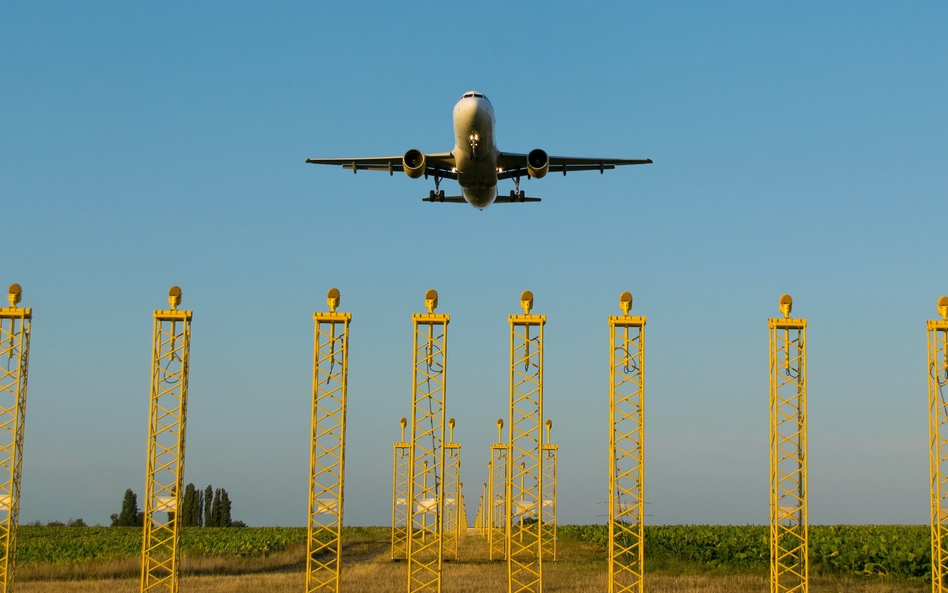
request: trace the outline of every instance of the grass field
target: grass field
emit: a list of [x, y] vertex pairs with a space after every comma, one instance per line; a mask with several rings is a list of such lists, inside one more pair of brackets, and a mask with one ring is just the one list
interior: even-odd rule
[[[297, 537], [306, 530], [285, 530], [288, 534], [281, 549], [262, 554], [206, 554], [202, 548], [183, 554], [180, 591], [211, 593], [297, 592], [303, 590], [305, 549]], [[79, 593], [134, 592], [139, 590], [139, 556], [111, 557], [100, 557], [63, 562], [37, 561], [23, 563], [17, 570], [17, 592]], [[766, 570], [726, 567], [666, 557], [646, 561], [646, 590], [651, 593], [681, 592], [726, 593], [762, 592], [769, 591]], [[407, 562], [391, 562], [388, 528], [354, 528], [344, 532], [343, 591], [404, 591], [407, 587]], [[569, 593], [607, 590], [607, 556], [604, 546], [577, 536], [578, 530], [564, 529], [558, 541], [558, 561], [543, 563], [544, 591]], [[482, 593], [506, 590], [507, 563], [488, 562], [486, 541], [474, 534], [461, 539], [460, 562], [445, 562], [442, 580], [444, 593]], [[925, 580], [846, 574], [815, 575], [811, 579], [811, 592], [844, 593], [920, 593], [931, 589]]]

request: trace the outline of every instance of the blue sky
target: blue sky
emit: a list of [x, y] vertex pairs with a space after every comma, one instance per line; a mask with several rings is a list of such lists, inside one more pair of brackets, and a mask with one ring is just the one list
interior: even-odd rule
[[[517, 312], [522, 289], [535, 292], [535, 312], [547, 315], [545, 405], [561, 455], [560, 520], [579, 524], [605, 521], [608, 462], [608, 325], [623, 289], [635, 294], [634, 314], [647, 315], [646, 480], [649, 520], [654, 523], [766, 523], [768, 516], [767, 323], [784, 291], [795, 297], [794, 314], [809, 319], [810, 517], [812, 523], [924, 523], [928, 520], [925, 320], [935, 316], [935, 299], [944, 292], [948, 82], [947, 7], [938, 2], [845, 4], [723, 2], [601, 3], [591, 10], [569, 2], [379, 5], [367, 3], [100, 3], [38, 2], [0, 7], [0, 191], [3, 219], [0, 283], [20, 282], [34, 315], [21, 521], [81, 518], [106, 524], [128, 487], [143, 493], [152, 309], [165, 307], [168, 286], [179, 284], [194, 315], [186, 480], [228, 488], [236, 517], [254, 525], [302, 525], [305, 521], [313, 310], [324, 310], [326, 290], [336, 285], [352, 318], [346, 523], [382, 525], [389, 521], [390, 451], [411, 401], [411, 313], [423, 311], [426, 288], [440, 291], [440, 312], [450, 313], [447, 412], [456, 419], [472, 520], [498, 418], [507, 415], [508, 314]], [[544, 202], [486, 209], [423, 203], [429, 182], [303, 164], [306, 157], [385, 155], [450, 149], [452, 104], [471, 88], [493, 100], [501, 151], [654, 159], [651, 166], [525, 181], [522, 188]]]

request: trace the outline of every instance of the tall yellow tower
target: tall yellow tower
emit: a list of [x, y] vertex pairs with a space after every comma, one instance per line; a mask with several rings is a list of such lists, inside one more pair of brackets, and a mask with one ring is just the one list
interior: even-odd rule
[[0, 550], [3, 554], [0, 564], [0, 593], [9, 593], [13, 591], [15, 568], [15, 559], [23, 449], [23, 441], [27, 388], [31, 318], [31, 308], [17, 308], [22, 296], [22, 290], [19, 284], [9, 286], [8, 297], [10, 307], [0, 308], [0, 424], [7, 429], [2, 431], [3, 438], [0, 442]]
[[445, 448], [446, 358], [448, 315], [433, 313], [438, 304], [438, 293], [430, 289], [425, 296], [427, 314], [413, 314], [414, 333], [413, 346], [413, 388], [411, 458], [409, 484], [408, 592], [440, 592], [443, 556], [444, 472]]
[[932, 593], [942, 593], [948, 590], [948, 388], [948, 296], [941, 296], [937, 302], [937, 309], [941, 319], [927, 321], [929, 368], [928, 376], [929, 396], [930, 487], [931, 503], [931, 533]]
[[780, 297], [779, 305], [783, 318], [769, 318], [770, 343], [770, 593], [808, 593], [807, 401], [806, 378], [806, 319], [791, 319], [792, 298], [785, 294]]
[[644, 370], [646, 317], [631, 316], [632, 294], [624, 291], [620, 296], [619, 303], [623, 316], [609, 316], [610, 336], [610, 424], [609, 566], [609, 593], [642, 593], [644, 585], [644, 431], [645, 375]]
[[340, 592], [341, 546], [341, 533], [343, 518], [348, 359], [348, 339], [351, 314], [335, 311], [340, 303], [340, 294], [337, 288], [331, 288], [326, 296], [330, 312], [314, 312], [314, 351], [311, 432], [310, 478], [308, 516], [306, 589], [307, 593], [319, 591]]
[[174, 286], [169, 291], [170, 310], [156, 310], [154, 314], [148, 448], [144, 505], [143, 551], [141, 589], [142, 593], [165, 591], [176, 593], [178, 588], [179, 526], [175, 516], [181, 501], [183, 486], [191, 324], [192, 312], [176, 309], [181, 302], [182, 294], [180, 287]]
[[533, 295], [530, 291], [524, 291], [521, 296], [522, 315], [509, 315], [511, 333], [509, 452], [507, 463], [506, 523], [508, 560], [508, 593], [531, 592], [542, 592], [542, 513], [541, 509], [542, 479], [543, 371], [543, 333], [546, 316], [531, 314]]

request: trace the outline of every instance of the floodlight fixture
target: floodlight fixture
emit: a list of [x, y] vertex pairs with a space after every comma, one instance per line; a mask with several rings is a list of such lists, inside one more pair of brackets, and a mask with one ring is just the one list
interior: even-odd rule
[[785, 318], [789, 318], [790, 314], [792, 310], [792, 297], [788, 294], [783, 294], [779, 300], [779, 307], [781, 312]]
[[168, 293], [169, 303], [172, 309], [175, 310], [180, 304], [182, 300], [182, 291], [179, 286], [175, 285], [170, 288]]
[[425, 295], [425, 305], [429, 313], [433, 313], [438, 306], [438, 295], [437, 291], [433, 289], [429, 289]]
[[619, 305], [621, 310], [623, 311], [624, 315], [629, 315], [632, 305], [633, 298], [631, 292], [625, 291], [620, 294]]
[[327, 303], [329, 308], [331, 312], [335, 312], [338, 307], [340, 303], [340, 293], [338, 289], [333, 287], [328, 291], [327, 296]]
[[521, 307], [525, 314], [529, 314], [533, 307], [534, 301], [534, 297], [532, 292], [528, 290], [522, 292], [521, 297]]
[[22, 288], [18, 283], [14, 283], [10, 285], [8, 292], [8, 298], [11, 306], [15, 308], [20, 301], [22, 296]]

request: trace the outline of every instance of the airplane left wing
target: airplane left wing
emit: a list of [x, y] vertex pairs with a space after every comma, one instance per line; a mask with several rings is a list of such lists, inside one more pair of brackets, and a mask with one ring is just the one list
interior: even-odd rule
[[[618, 166], [629, 165], [652, 164], [652, 159], [621, 159], [582, 157], [548, 156], [549, 165], [548, 172], [561, 172], [565, 176], [567, 172], [582, 171], [600, 171], [611, 170]], [[527, 160], [529, 155], [513, 153], [499, 153], [498, 158], [498, 168], [501, 169], [497, 179], [508, 179], [528, 176]]]
[[[313, 158], [307, 159], [305, 163], [331, 165], [339, 165], [356, 173], [361, 170], [388, 172], [392, 176], [396, 171], [405, 172], [404, 155], [371, 157]], [[424, 154], [424, 175], [435, 175], [440, 178], [458, 179], [454, 169], [455, 163], [453, 154], [449, 152]]]

